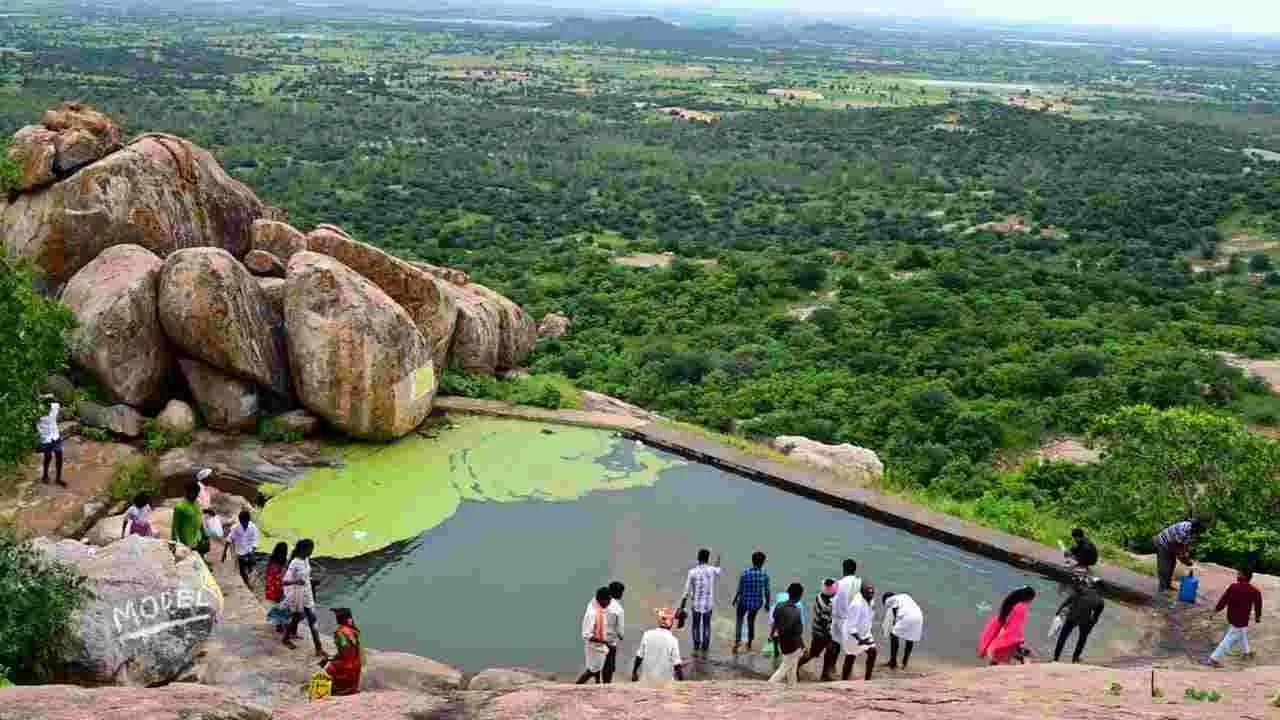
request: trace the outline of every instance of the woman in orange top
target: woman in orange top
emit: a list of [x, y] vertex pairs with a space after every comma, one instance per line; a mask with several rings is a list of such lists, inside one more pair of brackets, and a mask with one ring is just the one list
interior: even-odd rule
[[362, 665], [362, 658], [359, 629], [354, 623], [350, 608], [332, 608], [338, 625], [333, 636], [337, 652], [327, 665], [326, 671], [332, 678], [332, 694], [336, 696], [355, 694], [359, 692], [360, 677]]

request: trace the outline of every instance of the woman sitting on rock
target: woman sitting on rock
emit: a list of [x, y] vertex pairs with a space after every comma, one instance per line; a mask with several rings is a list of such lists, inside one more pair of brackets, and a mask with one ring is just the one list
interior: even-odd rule
[[152, 509], [149, 503], [150, 497], [145, 493], [139, 493], [133, 500], [125, 515], [122, 527], [121, 539], [130, 534], [146, 537], [154, 536], [150, 520]]
[[991, 665], [1005, 664], [1015, 660], [1023, 664], [1028, 651], [1023, 646], [1025, 639], [1025, 628], [1029, 615], [1029, 608], [1036, 596], [1036, 592], [1031, 586], [1024, 586], [1013, 591], [1003, 601], [1000, 612], [993, 616], [981, 635], [978, 646], [978, 656], [989, 660]]
[[334, 634], [334, 640], [337, 651], [326, 667], [326, 671], [332, 679], [332, 694], [336, 696], [355, 694], [359, 692], [360, 677], [363, 659], [363, 655], [359, 629], [354, 623], [350, 608], [332, 608], [338, 624]]

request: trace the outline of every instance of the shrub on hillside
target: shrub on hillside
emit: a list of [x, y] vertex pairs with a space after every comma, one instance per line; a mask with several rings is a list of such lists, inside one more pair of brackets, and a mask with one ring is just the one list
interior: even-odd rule
[[109, 494], [116, 501], [130, 501], [140, 493], [146, 493], [150, 495], [156, 495], [160, 489], [159, 483], [152, 477], [144, 460], [140, 458], [134, 458], [117, 464], [113, 469], [113, 473], [109, 485]]
[[0, 193], [6, 193], [15, 191], [21, 186], [22, 172], [20, 164], [8, 158], [11, 143], [9, 139], [3, 137], [0, 141]]
[[91, 595], [86, 579], [70, 566], [52, 562], [28, 543], [19, 542], [10, 529], [0, 528], [0, 670], [0, 686], [7, 680], [22, 683], [36, 683], [49, 679], [57, 669], [70, 640], [70, 617]]

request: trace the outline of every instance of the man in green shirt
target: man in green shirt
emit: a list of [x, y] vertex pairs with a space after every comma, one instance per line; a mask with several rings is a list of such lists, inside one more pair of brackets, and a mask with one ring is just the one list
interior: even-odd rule
[[175, 506], [172, 519], [172, 528], [171, 539], [175, 542], [185, 545], [202, 555], [209, 550], [203, 527], [201, 510], [197, 501], [200, 493], [199, 483], [193, 481], [188, 487], [185, 497]]

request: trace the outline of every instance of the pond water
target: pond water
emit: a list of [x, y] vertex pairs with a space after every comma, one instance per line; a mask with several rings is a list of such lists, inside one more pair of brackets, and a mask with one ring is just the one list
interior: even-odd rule
[[[626, 584], [627, 631], [620, 666], [628, 669], [641, 633], [652, 626], [653, 608], [678, 603], [685, 573], [701, 546], [723, 553], [724, 573], [718, 585], [712, 655], [753, 670], [765, 671], [768, 661], [758, 656], [728, 660], [734, 620], [730, 599], [753, 550], [764, 549], [775, 592], [794, 580], [806, 585], [806, 607], [825, 576], [837, 576], [843, 557], [857, 558], [862, 576], [882, 591], [910, 592], [926, 611], [926, 635], [913, 659], [913, 670], [974, 663], [976, 635], [1006, 591], [1027, 583], [1040, 590], [1028, 636], [1034, 649], [1052, 653], [1045, 634], [1061, 593], [1058, 583], [706, 466], [687, 463], [607, 433], [497, 420], [465, 420], [438, 440], [407, 441], [423, 461], [415, 466], [397, 449], [391, 477], [380, 478], [395, 488], [416, 486], [433, 498], [418, 505], [394, 489], [395, 501], [370, 508], [342, 487], [350, 477], [369, 484], [369, 456], [358, 453], [343, 471], [325, 475], [301, 495], [346, 497], [342, 510], [360, 517], [359, 526], [396, 525], [400, 535], [417, 523], [423, 528], [378, 550], [345, 559], [323, 558], [316, 562], [318, 600], [323, 606], [350, 605], [370, 647], [424, 654], [472, 672], [496, 666], [525, 666], [567, 675], [581, 669], [579, 622], [595, 588], [617, 578]], [[1138, 653], [1140, 612], [1111, 601], [1086, 654], [1094, 661]], [[438, 500], [441, 478], [474, 479], [469, 495], [454, 487], [456, 499]], [[476, 456], [503, 444], [512, 454], [482, 462]], [[504, 492], [494, 492], [489, 474], [514, 478]], [[324, 537], [318, 538], [318, 556], [328, 555]], [[681, 633], [682, 647], [688, 652], [688, 633]], [[756, 634], [768, 632], [762, 616]]]

